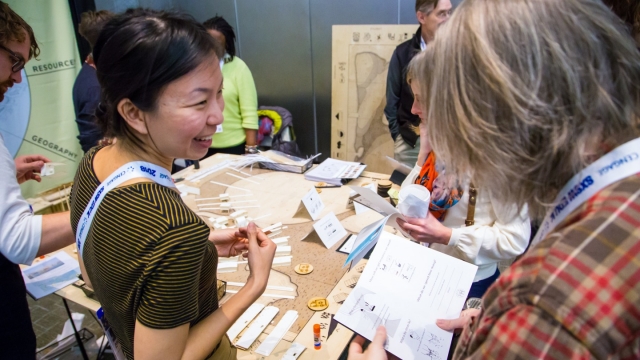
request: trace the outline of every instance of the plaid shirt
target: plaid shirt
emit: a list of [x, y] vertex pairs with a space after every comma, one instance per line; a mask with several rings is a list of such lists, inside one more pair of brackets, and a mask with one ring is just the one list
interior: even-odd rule
[[454, 358], [495, 359], [536, 359], [540, 358], [563, 359], [640, 359], [640, 246], [640, 173], [606, 187], [576, 210], [537, 246], [529, 251], [497, 280], [484, 297], [482, 314], [463, 330]]

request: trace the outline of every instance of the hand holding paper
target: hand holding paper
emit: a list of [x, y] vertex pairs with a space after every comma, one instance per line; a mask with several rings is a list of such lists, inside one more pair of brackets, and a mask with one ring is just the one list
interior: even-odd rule
[[438, 319], [435, 324], [442, 329], [448, 331], [453, 331], [459, 329], [463, 329], [472, 319], [476, 317], [480, 314], [481, 310], [473, 308], [462, 311], [459, 318], [453, 319]]
[[403, 231], [409, 235], [414, 240], [425, 243], [436, 243], [448, 245], [452, 234], [452, 230], [441, 223], [430, 213], [428, 213], [426, 218], [407, 218], [403, 219], [399, 218], [396, 221]]
[[16, 177], [19, 184], [21, 184], [29, 180], [34, 180], [40, 183], [41, 179], [39, 174], [43, 166], [51, 160], [43, 156], [39, 155], [25, 155], [16, 157], [14, 161], [16, 168]]
[[363, 351], [363, 345], [366, 339], [359, 335], [350, 343], [348, 358], [354, 360], [387, 360], [387, 354], [384, 348], [387, 336], [386, 329], [382, 325], [377, 328], [375, 337], [369, 346], [368, 346], [366, 351]]

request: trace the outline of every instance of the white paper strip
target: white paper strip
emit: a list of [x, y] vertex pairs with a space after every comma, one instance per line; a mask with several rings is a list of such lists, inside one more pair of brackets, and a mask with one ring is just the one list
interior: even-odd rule
[[[246, 206], [238, 206], [222, 207], [224, 206], [213, 208], [199, 208], [200, 211], [205, 210], [220, 210], [224, 209], [228, 210], [231, 208], [235, 209], [248, 208], [257, 208], [261, 207], [258, 205], [254, 206], [250, 206], [244, 205]], [[223, 203], [223, 205], [225, 204], [229, 204], [227, 203]]]
[[[295, 296], [291, 295], [285, 295], [266, 293], [264, 293], [260, 296], [263, 297], [279, 298], [286, 299], [295, 299]], [[239, 290], [231, 290], [227, 289], [226, 292], [231, 294], [235, 294], [239, 292]]]
[[220, 273], [224, 273], [237, 271], [238, 262], [236, 261], [230, 261], [228, 262], [220, 262], [218, 263], [217, 272]]
[[263, 231], [264, 232], [278, 228], [280, 228], [282, 227], [282, 223], [280, 222], [277, 223], [272, 225], [264, 228], [262, 229]]
[[[293, 292], [296, 289], [289, 287], [281, 286], [267, 285], [266, 289], [269, 290], [289, 291]], [[227, 282], [227, 286], [243, 287], [247, 283], [235, 282]]]
[[273, 261], [272, 267], [290, 265], [291, 263], [292, 256], [283, 256], [281, 257], [275, 257]]
[[291, 346], [282, 358], [281, 360], [296, 360], [300, 355], [306, 348], [305, 346], [299, 343], [293, 343]]
[[226, 174], [236, 178], [248, 181], [257, 184], [261, 184], [257, 182], [250, 179], [239, 176], [228, 172], [226, 172]]
[[262, 310], [266, 306], [258, 303], [254, 303], [248, 308], [232, 326], [227, 332], [229, 339], [233, 342], [238, 335]]
[[229, 160], [225, 160], [225, 161], [213, 166], [206, 169], [202, 169], [196, 173], [186, 177], [185, 179], [189, 181], [197, 181], [219, 170], [226, 168], [230, 162]]
[[[195, 201], [200, 201], [217, 200], [221, 198], [222, 197], [213, 197], [209, 198], [203, 198], [195, 199]], [[241, 197], [252, 196], [252, 194], [242, 194], [240, 195], [234, 195], [228, 196], [232, 198], [235, 197]]]
[[281, 237], [270, 239], [277, 245], [286, 245], [287, 242], [288, 244], [288, 238], [289, 240], [290, 236], [284, 236], [286, 237]]
[[259, 336], [267, 326], [273, 319], [279, 311], [278, 307], [269, 306], [264, 308], [260, 314], [235, 345], [238, 347], [245, 349], [248, 349]]
[[233, 188], [249, 192], [251, 192], [250, 190], [242, 188], [242, 187], [233, 186], [231, 185], [218, 182], [211, 180], [210, 182], [217, 185], [229, 187], [227, 188]]
[[291, 246], [288, 246], [282, 245], [277, 247], [275, 256], [283, 256], [290, 255], [291, 253]]
[[228, 203], [233, 204], [239, 203], [254, 202], [259, 201], [257, 200], [254, 199], [250, 200], [244, 200], [225, 202], [206, 203], [201, 203], [196, 205], [200, 207], [209, 206], [218, 206], [222, 204]]
[[177, 184], [176, 186], [180, 192], [183, 192], [189, 194], [200, 195], [200, 189], [195, 187], [190, 186], [183, 184]]
[[265, 340], [261, 344], [256, 351], [256, 353], [266, 356], [269, 356], [274, 349], [284, 336], [289, 329], [293, 324], [298, 317], [298, 312], [294, 310], [288, 310], [278, 324], [276, 326]]

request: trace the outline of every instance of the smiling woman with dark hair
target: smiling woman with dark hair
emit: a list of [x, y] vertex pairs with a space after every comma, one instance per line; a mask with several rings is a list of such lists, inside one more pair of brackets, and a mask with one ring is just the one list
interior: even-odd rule
[[[133, 359], [235, 359], [235, 350], [224, 333], [265, 290], [276, 245], [252, 224], [237, 231], [211, 231], [205, 223], [183, 203], [171, 180], [169, 171], [174, 158], [198, 159], [205, 155], [217, 126], [222, 122], [222, 76], [217, 58], [222, 51], [201, 25], [185, 15], [134, 8], [116, 17], [105, 26], [93, 48], [98, 78], [102, 87], [102, 98], [97, 117], [106, 134], [117, 139], [113, 145], [91, 148], [79, 165], [71, 195], [72, 225], [86, 272], [126, 358]], [[216, 273], [218, 256], [235, 256], [247, 250], [251, 273], [246, 286], [222, 306], [218, 306]]]

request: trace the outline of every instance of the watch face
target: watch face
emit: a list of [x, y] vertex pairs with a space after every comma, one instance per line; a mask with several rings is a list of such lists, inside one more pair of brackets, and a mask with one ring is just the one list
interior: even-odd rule
[[468, 298], [465, 304], [465, 309], [480, 309], [482, 304], [482, 299], [480, 298]]

